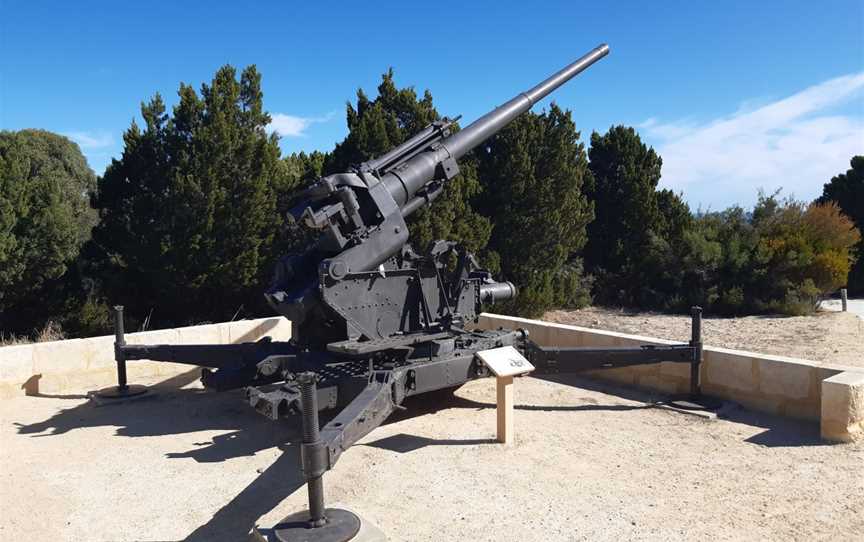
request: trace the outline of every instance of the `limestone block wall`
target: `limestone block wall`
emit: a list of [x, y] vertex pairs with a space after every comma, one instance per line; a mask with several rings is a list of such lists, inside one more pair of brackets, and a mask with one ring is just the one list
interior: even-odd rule
[[[806, 420], [820, 421], [823, 437], [837, 442], [864, 438], [864, 368], [818, 363], [806, 360], [705, 346], [699, 381], [705, 394], [733, 401], [754, 410]], [[113, 349], [114, 336], [0, 347], [0, 399], [22, 395], [59, 394], [78, 394], [117, 383]], [[278, 341], [288, 341], [291, 336], [291, 323], [283, 318], [259, 319], [127, 334], [129, 344], [222, 344], [255, 341], [267, 335]], [[574, 346], [631, 346], [643, 344], [673, 344], [673, 341], [485, 313], [480, 318], [479, 327], [487, 329], [502, 327], [527, 329], [532, 339], [541, 345]], [[652, 365], [589, 371], [585, 373], [595, 378], [666, 393], [684, 393], [689, 391], [689, 364], [660, 363]], [[189, 365], [134, 360], [126, 363], [130, 384], [140, 377], [163, 376], [170, 377], [189, 372]]]
[[[700, 370], [700, 381], [703, 393], [735, 402], [754, 410], [801, 419], [821, 422], [823, 435], [832, 440], [849, 440], [864, 431], [864, 369], [834, 364], [821, 364], [807, 360], [706, 346]], [[480, 318], [479, 327], [484, 329], [507, 328], [522, 328], [528, 330], [532, 340], [545, 346], [633, 346], [643, 344], [675, 344], [667, 340], [485, 313]], [[588, 371], [587, 375], [604, 380], [665, 393], [686, 393], [689, 389], [689, 364], [661, 363], [652, 365]]]
[[858, 373], [849, 371], [838, 374], [822, 381], [822, 417], [821, 422], [822, 436], [828, 440], [843, 441], [851, 441], [864, 438], [864, 373]]
[[[113, 336], [97, 337], [0, 347], [0, 399], [22, 395], [81, 393], [116, 383], [116, 365], [114, 359]], [[266, 335], [277, 341], [288, 341], [291, 336], [291, 326], [288, 320], [276, 317], [126, 334], [128, 344], [223, 344], [255, 341]], [[130, 383], [134, 383], [137, 376], [173, 376], [191, 370], [189, 365], [138, 360], [127, 362], [127, 372]]]

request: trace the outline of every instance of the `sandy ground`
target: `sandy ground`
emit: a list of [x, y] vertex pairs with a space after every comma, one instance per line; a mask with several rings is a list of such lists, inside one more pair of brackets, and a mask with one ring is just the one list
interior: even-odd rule
[[[706, 317], [703, 324], [703, 340], [707, 345], [801, 358], [824, 363], [833, 363], [864, 367], [864, 320], [851, 313], [829, 312], [825, 311], [812, 316], [794, 317], [772, 316], [754, 316], [738, 318], [718, 318]], [[688, 341], [690, 336], [690, 317], [651, 313], [634, 313], [618, 310], [593, 307], [575, 311], [550, 311], [544, 315], [543, 320], [580, 326], [649, 336], [679, 341]]]
[[[864, 320], [864, 299], [847, 299], [847, 311], [857, 315]], [[829, 311], [837, 312], [842, 310], [842, 303], [840, 299], [830, 299], [822, 302], [819, 308]]]
[[[556, 381], [526, 378], [516, 382], [516, 444], [508, 448], [494, 442], [494, 383], [490, 380], [471, 382], [433, 411], [429, 401], [410, 403], [408, 411], [372, 433], [346, 453], [325, 479], [328, 501], [343, 503], [368, 518], [396, 541], [478, 540], [483, 541], [658, 540], [860, 540], [864, 527], [864, 444], [825, 445], [819, 441], [817, 426], [741, 411], [732, 412], [728, 419], [712, 421], [646, 406], [649, 397], [575, 378]], [[78, 396], [17, 398], [0, 402], [0, 540], [103, 541], [155, 540], [242, 541], [253, 523], [268, 529], [287, 514], [305, 507], [305, 490], [298, 472], [297, 433], [288, 422], [273, 423], [250, 411], [235, 392], [220, 394], [199, 390], [192, 373], [163, 382], [154, 398], [97, 409]]]

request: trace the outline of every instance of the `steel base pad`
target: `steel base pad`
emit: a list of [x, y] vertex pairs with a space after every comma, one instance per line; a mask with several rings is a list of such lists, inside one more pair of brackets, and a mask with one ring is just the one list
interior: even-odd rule
[[123, 387], [117, 386], [113, 386], [101, 389], [94, 394], [101, 399], [121, 399], [141, 395], [148, 392], [148, 388], [146, 386], [136, 385], [130, 385]]
[[273, 536], [280, 542], [346, 542], [352, 539], [360, 529], [360, 519], [350, 511], [334, 508], [326, 508], [325, 513], [327, 521], [323, 526], [315, 528], [309, 526], [309, 511], [302, 511], [289, 515], [273, 528]]

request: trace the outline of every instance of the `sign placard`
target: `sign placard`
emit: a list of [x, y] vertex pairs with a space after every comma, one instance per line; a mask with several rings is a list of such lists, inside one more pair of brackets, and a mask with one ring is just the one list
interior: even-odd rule
[[521, 353], [512, 346], [507, 346], [498, 348], [487, 350], [477, 352], [477, 355], [484, 364], [493, 372], [496, 377], [500, 377], [513, 376], [527, 373], [533, 371], [535, 368]]

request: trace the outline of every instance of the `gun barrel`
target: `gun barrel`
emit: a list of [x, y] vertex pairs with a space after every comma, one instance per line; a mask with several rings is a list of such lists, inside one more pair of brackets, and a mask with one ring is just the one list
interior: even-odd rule
[[458, 159], [475, 147], [496, 133], [522, 113], [527, 111], [536, 103], [605, 56], [610, 52], [607, 44], [602, 44], [529, 90], [516, 96], [506, 103], [476, 120], [471, 124], [445, 141], [445, 145], [454, 159]]
[[[439, 146], [425, 152], [420, 153], [408, 160], [397, 170], [388, 172], [382, 179], [396, 202], [401, 207], [414, 198], [418, 190], [435, 178], [436, 171], [445, 161], [458, 159], [502, 129], [519, 115], [527, 111], [537, 102], [589, 67], [609, 53], [608, 45], [602, 44], [529, 90], [516, 96], [504, 104], [476, 120], [461, 131], [443, 140]], [[412, 209], [420, 207], [412, 205]]]

